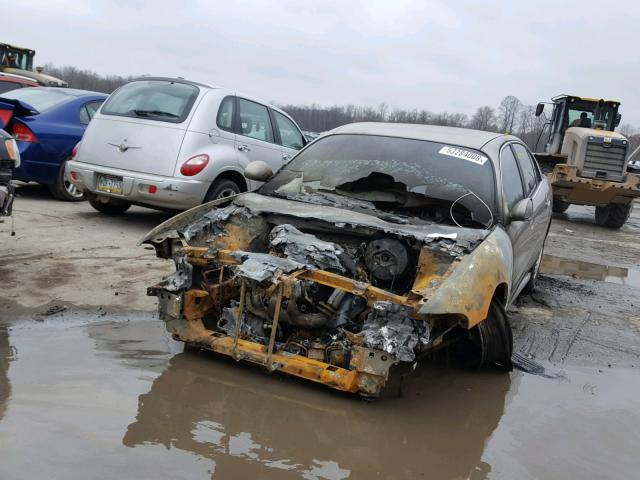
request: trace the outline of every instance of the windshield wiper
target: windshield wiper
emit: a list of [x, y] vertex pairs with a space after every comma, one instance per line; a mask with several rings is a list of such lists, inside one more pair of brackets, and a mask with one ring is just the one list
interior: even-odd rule
[[179, 118], [179, 116], [170, 112], [168, 112], [160, 110], [148, 110], [134, 109], [133, 112], [138, 116], [163, 116], [173, 118]]

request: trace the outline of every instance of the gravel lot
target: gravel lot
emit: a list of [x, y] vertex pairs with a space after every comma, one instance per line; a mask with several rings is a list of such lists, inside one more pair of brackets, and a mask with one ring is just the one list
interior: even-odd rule
[[169, 339], [155, 314], [155, 297], [146, 297], [146, 288], [173, 270], [172, 262], [156, 259], [153, 251], [136, 243], [144, 233], [171, 215], [136, 207], [120, 217], [106, 217], [84, 203], [55, 202], [41, 187], [22, 186], [14, 208], [16, 236], [9, 236], [9, 223], [0, 224], [0, 445], [0, 478], [329, 478], [630, 478], [637, 475], [640, 377], [640, 244], [640, 207], [620, 232], [595, 227], [592, 208], [574, 206], [554, 219], [545, 250], [548, 256], [536, 294], [520, 297], [510, 312], [517, 350], [542, 363], [553, 379], [516, 371], [507, 376], [457, 370], [446, 365], [422, 365], [373, 405], [296, 381], [197, 354], [181, 353], [181, 346]]

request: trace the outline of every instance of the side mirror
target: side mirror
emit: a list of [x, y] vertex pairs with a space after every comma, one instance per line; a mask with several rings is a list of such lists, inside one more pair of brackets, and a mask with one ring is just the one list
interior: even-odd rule
[[535, 115], [536, 117], [540, 116], [543, 112], [545, 107], [544, 103], [538, 103], [536, 107]]
[[264, 182], [270, 179], [273, 175], [273, 171], [270, 165], [263, 161], [258, 160], [249, 163], [244, 171], [244, 176], [248, 179], [256, 181]]
[[529, 219], [533, 214], [533, 202], [531, 198], [526, 198], [519, 201], [511, 208], [510, 212], [510, 217], [511, 221], [524, 221]]
[[618, 113], [615, 118], [614, 123], [614, 127], [618, 127], [620, 125], [622, 116]]

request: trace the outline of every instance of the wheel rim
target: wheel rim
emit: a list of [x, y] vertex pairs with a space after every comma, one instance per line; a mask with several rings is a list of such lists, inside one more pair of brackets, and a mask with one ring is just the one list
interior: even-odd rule
[[234, 189], [230, 188], [226, 188], [222, 190], [221, 190], [216, 198], [216, 199], [220, 199], [232, 196], [237, 194], [237, 193]]
[[76, 198], [82, 198], [84, 194], [84, 193], [77, 188], [74, 184], [67, 180], [64, 181], [64, 186], [65, 190], [71, 197]]

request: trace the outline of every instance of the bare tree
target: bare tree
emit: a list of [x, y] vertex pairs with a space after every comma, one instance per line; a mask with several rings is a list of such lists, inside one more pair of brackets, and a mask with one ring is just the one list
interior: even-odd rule
[[493, 131], [497, 130], [495, 110], [489, 106], [478, 107], [475, 113], [472, 117], [468, 125], [471, 128], [488, 131]]
[[618, 127], [618, 132], [628, 138], [633, 136], [637, 134], [638, 132], [636, 128], [626, 122]]
[[126, 77], [115, 75], [110, 75], [104, 76], [92, 71], [71, 66], [66, 66], [58, 67], [51, 64], [46, 64], [43, 68], [46, 73], [65, 80], [71, 88], [81, 89], [106, 93], [110, 93], [120, 86], [132, 80], [135, 77]]
[[382, 102], [381, 102], [378, 107], [380, 118], [381, 121], [385, 121], [385, 120], [387, 116], [388, 106], [386, 103]]
[[522, 105], [519, 99], [513, 96], [506, 96], [499, 105], [498, 110], [498, 121], [499, 131], [502, 133], [512, 133], [516, 124], [517, 115]]

